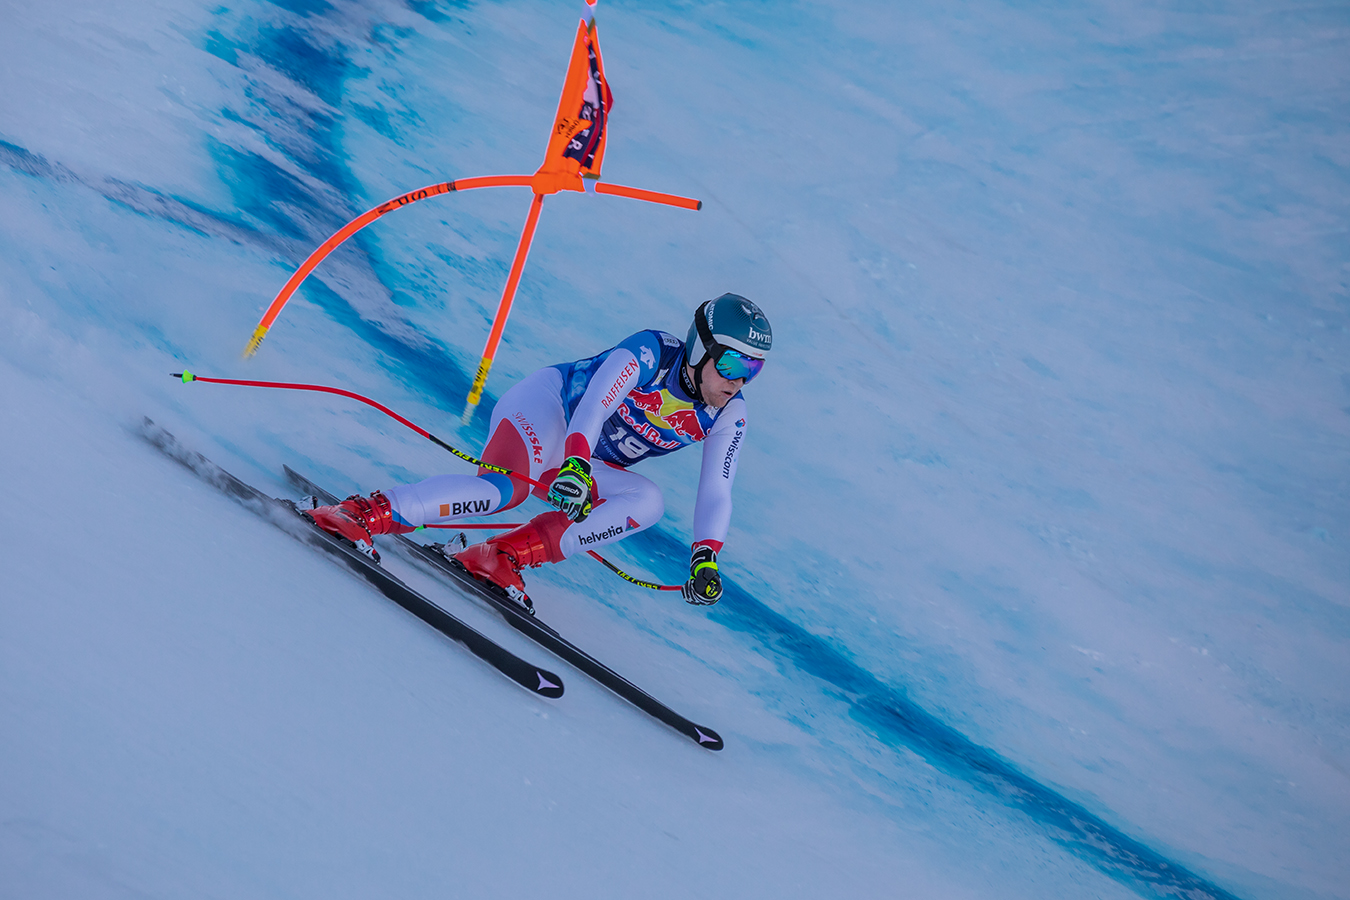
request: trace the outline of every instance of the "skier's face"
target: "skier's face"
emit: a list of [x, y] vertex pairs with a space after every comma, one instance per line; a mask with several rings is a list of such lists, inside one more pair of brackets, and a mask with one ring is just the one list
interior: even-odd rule
[[732, 380], [725, 379], [717, 370], [714, 361], [710, 359], [703, 364], [702, 371], [702, 384], [703, 402], [707, 405], [714, 408], [722, 408], [745, 385], [745, 379], [739, 378]]

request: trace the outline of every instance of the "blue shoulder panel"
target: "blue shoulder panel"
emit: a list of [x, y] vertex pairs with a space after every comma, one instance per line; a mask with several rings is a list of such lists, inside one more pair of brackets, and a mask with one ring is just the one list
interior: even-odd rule
[[596, 371], [613, 350], [621, 347], [632, 351], [641, 366], [639, 383], [606, 422], [593, 451], [594, 457], [625, 467], [645, 458], [662, 455], [703, 440], [720, 412], [693, 400], [680, 385], [680, 369], [683, 363], [684, 345], [680, 339], [667, 333], [651, 330], [636, 333], [612, 348], [596, 356], [555, 366], [563, 375], [562, 397], [569, 421]]

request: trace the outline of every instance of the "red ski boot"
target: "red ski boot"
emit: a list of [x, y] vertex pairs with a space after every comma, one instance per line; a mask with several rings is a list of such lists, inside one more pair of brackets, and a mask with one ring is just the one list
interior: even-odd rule
[[564, 558], [558, 545], [563, 532], [573, 523], [563, 512], [555, 511], [538, 515], [522, 526], [490, 538], [486, 542], [474, 545], [453, 556], [473, 575], [505, 589], [509, 596], [521, 603], [533, 614], [532, 605], [524, 592], [524, 583], [519, 574], [523, 568], [559, 562]]
[[366, 498], [354, 494], [336, 505], [301, 510], [302, 514], [309, 518], [324, 531], [353, 543], [357, 549], [379, 562], [379, 555], [373, 544], [373, 536], [381, 534], [406, 534], [417, 529], [395, 522], [389, 500], [378, 490]]

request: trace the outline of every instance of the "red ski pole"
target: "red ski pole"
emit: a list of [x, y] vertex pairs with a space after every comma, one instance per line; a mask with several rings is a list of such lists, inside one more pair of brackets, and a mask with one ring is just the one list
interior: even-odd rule
[[[336, 387], [298, 383], [285, 383], [250, 380], [224, 379], [199, 376], [185, 370], [180, 373], [169, 373], [184, 383], [198, 382], [229, 385], [318, 392], [334, 394], [357, 400], [382, 412], [461, 459], [485, 469], [522, 480], [534, 486], [547, 490], [549, 486], [515, 471], [488, 463], [456, 448], [380, 403], [362, 395]], [[655, 590], [680, 591], [683, 587], [676, 585], [662, 585], [637, 579], [618, 568], [594, 551], [586, 552], [629, 583]], [[426, 526], [440, 528], [482, 528], [515, 527], [507, 522], [490, 524], [446, 525]]]

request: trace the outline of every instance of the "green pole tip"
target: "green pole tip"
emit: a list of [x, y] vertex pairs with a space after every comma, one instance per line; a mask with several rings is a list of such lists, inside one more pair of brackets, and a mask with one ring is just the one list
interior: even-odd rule
[[192, 373], [186, 370], [179, 376], [184, 383], [188, 383], [196, 380], [196, 376]]

